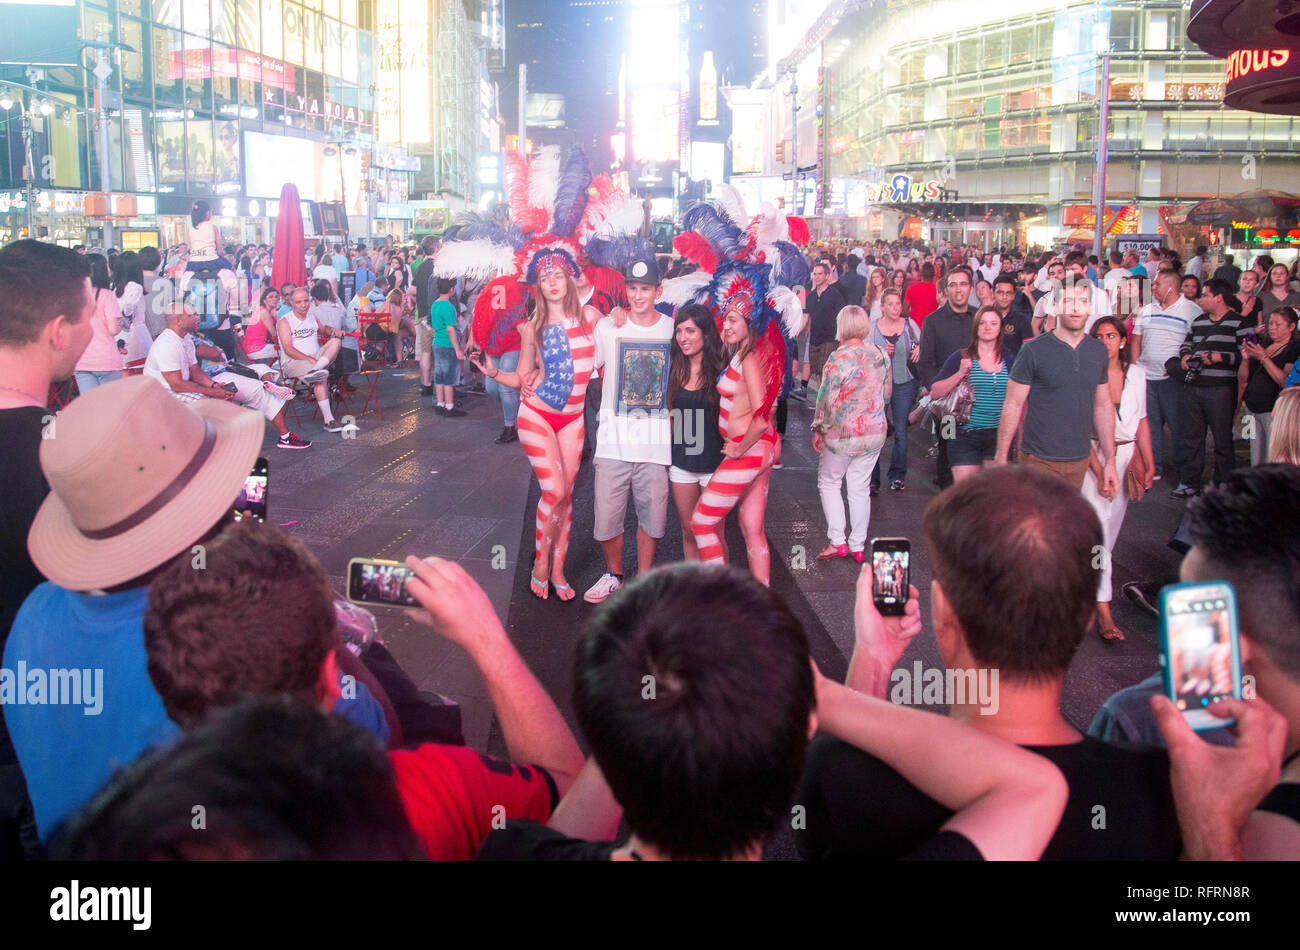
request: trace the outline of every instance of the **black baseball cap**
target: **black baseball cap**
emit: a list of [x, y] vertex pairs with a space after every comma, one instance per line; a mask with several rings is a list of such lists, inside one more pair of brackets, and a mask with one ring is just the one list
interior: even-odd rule
[[659, 267], [656, 259], [653, 255], [633, 260], [624, 270], [625, 281], [643, 283], [657, 287], [661, 282]]

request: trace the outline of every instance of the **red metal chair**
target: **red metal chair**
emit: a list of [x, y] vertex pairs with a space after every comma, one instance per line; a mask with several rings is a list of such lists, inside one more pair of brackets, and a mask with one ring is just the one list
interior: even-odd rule
[[340, 398], [350, 412], [352, 400], [358, 399], [362, 400], [362, 410], [356, 415], [361, 415], [368, 411], [372, 403], [382, 419], [383, 415], [382, 406], [375, 392], [376, 383], [384, 368], [385, 359], [368, 361], [364, 358], [366, 345], [381, 346], [381, 342], [368, 339], [366, 333], [367, 327], [374, 326], [387, 333], [389, 316], [372, 310], [366, 310], [357, 312], [357, 330], [348, 336], [355, 338], [357, 343], [358, 370], [349, 376], [368, 377], [368, 387], [359, 387], [353, 394], [340, 390]]

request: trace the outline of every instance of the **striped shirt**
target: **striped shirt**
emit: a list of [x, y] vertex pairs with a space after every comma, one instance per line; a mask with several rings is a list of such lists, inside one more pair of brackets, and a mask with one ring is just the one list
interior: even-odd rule
[[1198, 305], [1179, 294], [1176, 300], [1167, 307], [1154, 302], [1142, 308], [1134, 320], [1132, 334], [1141, 337], [1141, 352], [1137, 363], [1143, 368], [1147, 381], [1158, 381], [1168, 379], [1164, 365], [1170, 358], [1178, 354], [1192, 324], [1203, 312]]
[[566, 327], [553, 323], [545, 325], [538, 346], [544, 370], [544, 380], [535, 390], [536, 397], [554, 411], [566, 415], [581, 412], [585, 402], [586, 387], [594, 369], [595, 346], [586, 323], [579, 322], [576, 326]]
[[[1004, 348], [1000, 368], [992, 374], [985, 371], [978, 360], [972, 360], [969, 378], [974, 397], [970, 420], [963, 428], [967, 430], [995, 429], [999, 427], [1009, 370], [1015, 358]], [[964, 353], [959, 349], [950, 356], [935, 378], [936, 382], [945, 379], [959, 372]]]
[[1222, 362], [1212, 363], [1206, 362], [1193, 384], [1201, 387], [1235, 385], [1241, 360], [1240, 339], [1253, 330], [1255, 326], [1236, 311], [1228, 311], [1216, 322], [1207, 312], [1195, 319], [1179, 351], [1179, 355], [1200, 354], [1206, 352], [1223, 353]]

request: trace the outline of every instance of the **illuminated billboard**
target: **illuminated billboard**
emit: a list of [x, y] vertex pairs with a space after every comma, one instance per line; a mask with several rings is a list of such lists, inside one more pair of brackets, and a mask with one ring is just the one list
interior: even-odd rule
[[629, 12], [628, 63], [627, 81], [630, 86], [665, 85], [678, 86], [680, 69], [680, 0], [637, 0]]
[[346, 192], [348, 214], [358, 216], [365, 213], [361, 190], [361, 149], [353, 149], [352, 154], [326, 143], [300, 138], [244, 131], [245, 176], [244, 195], [254, 198], [279, 198], [283, 184], [295, 183], [301, 197], [319, 202], [337, 202], [342, 200], [341, 190]]
[[634, 160], [640, 162], [675, 162], [679, 160], [679, 120], [680, 98], [676, 88], [656, 87], [642, 87], [632, 89], [631, 99], [632, 152]]
[[378, 138], [385, 144], [416, 144], [432, 142], [431, 62], [429, 0], [378, 0], [375, 36], [375, 61], [377, 81]]

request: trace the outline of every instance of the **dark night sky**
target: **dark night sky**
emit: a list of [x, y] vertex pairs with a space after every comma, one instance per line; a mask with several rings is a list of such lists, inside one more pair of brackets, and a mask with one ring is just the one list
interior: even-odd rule
[[[535, 142], [563, 144], [579, 142], [585, 146], [597, 171], [604, 171], [610, 161], [609, 136], [615, 131], [619, 66], [627, 36], [627, 0], [506, 0], [506, 73], [501, 78], [501, 104], [508, 131], [517, 131], [517, 79], [520, 60], [528, 62], [528, 90], [565, 95], [567, 128], [559, 130], [537, 130], [530, 133]], [[719, 85], [749, 83], [765, 66], [765, 41], [766, 0], [689, 0], [692, 76], [698, 77], [701, 52], [711, 48], [719, 74]]]

